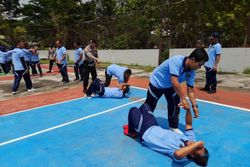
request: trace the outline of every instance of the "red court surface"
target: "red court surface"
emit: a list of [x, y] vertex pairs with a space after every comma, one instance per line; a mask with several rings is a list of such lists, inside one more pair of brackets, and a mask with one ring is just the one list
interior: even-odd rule
[[[18, 97], [18, 98], [13, 96], [13, 98], [6, 100], [0, 101], [0, 115], [9, 114], [15, 112], [21, 111], [27, 109], [55, 103], [73, 99], [83, 97], [84, 94], [82, 92], [82, 86], [73, 86], [72, 88], [64, 89], [66, 90], [57, 91], [46, 93], [22, 97]], [[220, 103], [237, 107], [240, 107], [250, 109], [250, 102], [249, 104], [250, 95], [249, 91], [247, 92], [238, 91], [234, 90], [227, 90], [219, 89], [216, 94], [208, 94], [197, 89], [196, 90], [196, 98], [199, 99]], [[129, 82], [130, 84], [131, 85], [143, 88], [147, 88], [148, 84], [148, 78], [145, 78], [131, 77]], [[187, 89], [184, 87], [183, 85], [183, 89]]]

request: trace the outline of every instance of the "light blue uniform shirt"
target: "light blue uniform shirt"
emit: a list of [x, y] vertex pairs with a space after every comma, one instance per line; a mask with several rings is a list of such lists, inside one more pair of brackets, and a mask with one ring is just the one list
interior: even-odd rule
[[31, 54], [29, 50], [24, 48], [25, 49], [22, 49], [25, 61], [26, 62], [30, 62], [31, 60]]
[[122, 98], [123, 96], [123, 91], [121, 89], [117, 88], [113, 88], [105, 87], [104, 90], [105, 88], [105, 92], [103, 96], [102, 97], [117, 98]]
[[184, 71], [184, 65], [187, 58], [187, 57], [181, 55], [177, 55], [168, 59], [161, 64], [156, 68], [154, 70], [150, 77], [150, 83], [157, 88], [162, 89], [169, 88], [173, 86], [171, 82], [171, 76], [177, 76], [178, 78], [179, 83], [186, 81], [188, 86], [194, 86], [195, 80], [195, 72], [194, 70], [190, 71]]
[[174, 154], [175, 151], [185, 146], [185, 142], [188, 141], [196, 141], [195, 135], [192, 129], [184, 132], [184, 134], [181, 134], [174, 132], [173, 131], [164, 129], [159, 126], [152, 126], [143, 134], [142, 139], [143, 139], [142, 144], [146, 145], [148, 147], [153, 150], [169, 156], [175, 160], [175, 161], [182, 162], [187, 160], [188, 159], [184, 158], [180, 160], [175, 159]]
[[[76, 63], [79, 59], [81, 54], [83, 54], [83, 50], [80, 46], [78, 49], [75, 49], [74, 56], [74, 62]], [[80, 65], [83, 64], [83, 60], [80, 60], [78, 64]]]
[[5, 59], [6, 55], [4, 54], [5, 52], [0, 51], [0, 63], [3, 64], [4, 64], [6, 60]]
[[107, 67], [107, 73], [108, 75], [117, 77], [119, 83], [124, 83], [124, 72], [129, 68], [124, 67], [114, 64], [113, 64]]
[[[56, 49], [56, 54], [57, 56], [56, 57], [57, 61], [61, 61], [64, 54], [65, 56], [66, 54], [66, 49], [63, 45], [62, 47]], [[67, 58], [65, 58], [62, 62], [62, 64], [66, 65], [67, 63]]]
[[208, 51], [209, 60], [204, 64], [205, 67], [212, 68], [214, 67], [216, 59], [217, 56], [221, 54], [221, 45], [219, 43], [215, 43], [217, 44], [211, 45], [209, 46]]
[[12, 62], [14, 66], [14, 70], [16, 71], [25, 70], [21, 62], [21, 59], [19, 58], [24, 57], [23, 52], [20, 48], [16, 48], [12, 51], [14, 51], [12, 55]]
[[39, 55], [34, 55], [36, 54], [31, 53], [31, 62], [39, 62], [40, 60]]

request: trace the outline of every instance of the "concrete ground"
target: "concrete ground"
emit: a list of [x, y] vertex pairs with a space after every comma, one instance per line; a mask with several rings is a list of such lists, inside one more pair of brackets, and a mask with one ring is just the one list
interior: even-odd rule
[[[35, 91], [33, 92], [27, 92], [25, 86], [24, 81], [22, 80], [17, 94], [13, 96], [11, 90], [13, 82], [13, 78], [11, 74], [7, 76], [0, 76], [0, 100], [12, 99], [12, 98], [25, 96], [44, 93], [53, 91], [58, 91], [82, 85], [82, 81], [73, 81], [75, 77], [73, 70], [70, 66], [68, 70], [69, 77], [71, 82], [67, 84], [63, 84], [61, 81], [61, 76], [58, 72], [57, 68], [54, 66], [54, 72], [47, 74], [46, 71], [47, 66], [44, 64], [43, 69], [44, 77], [36, 76], [32, 76], [32, 80]], [[218, 85], [219, 89], [232, 90], [241, 91], [250, 93], [250, 75], [242, 74], [218, 74]], [[200, 87], [204, 86], [205, 80], [205, 72], [199, 69], [196, 76], [196, 87]], [[138, 77], [149, 78], [151, 73], [145, 73], [143, 69], [132, 69], [134, 77]], [[102, 80], [104, 80], [104, 74], [105, 68], [98, 68], [98, 77]], [[83, 90], [78, 90], [81, 91]]]

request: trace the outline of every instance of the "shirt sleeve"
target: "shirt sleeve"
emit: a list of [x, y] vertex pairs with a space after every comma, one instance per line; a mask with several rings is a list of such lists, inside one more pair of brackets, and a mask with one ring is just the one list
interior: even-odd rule
[[215, 50], [216, 56], [221, 54], [221, 46], [220, 45], [216, 45]]
[[66, 53], [66, 48], [63, 48], [62, 51], [63, 55], [67, 54]]
[[180, 66], [179, 64], [174, 57], [172, 58], [170, 58], [169, 61], [169, 67], [170, 75], [178, 77], [179, 76], [179, 72]]
[[196, 137], [193, 130], [191, 128], [190, 130], [186, 130], [184, 133], [184, 134], [188, 139], [190, 141], [196, 141]]
[[194, 86], [195, 82], [195, 72], [192, 72], [190, 76], [187, 80], [187, 86], [192, 87]]

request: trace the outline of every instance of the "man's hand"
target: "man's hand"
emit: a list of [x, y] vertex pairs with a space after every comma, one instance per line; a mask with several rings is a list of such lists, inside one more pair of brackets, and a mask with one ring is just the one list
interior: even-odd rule
[[217, 66], [214, 66], [211, 71], [217, 71]]
[[182, 100], [181, 98], [181, 102], [177, 105], [180, 107], [181, 107], [186, 110], [189, 110], [190, 108], [189, 104], [185, 98], [183, 98]]
[[24, 71], [26, 72], [24, 73], [29, 74], [29, 70], [28, 69]]

